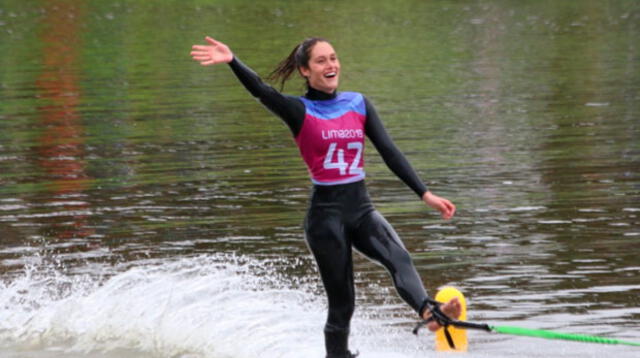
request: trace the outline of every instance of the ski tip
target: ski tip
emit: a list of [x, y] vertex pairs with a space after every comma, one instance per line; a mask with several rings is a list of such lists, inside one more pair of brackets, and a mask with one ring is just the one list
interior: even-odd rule
[[[447, 340], [444, 330], [442, 328], [436, 331], [435, 335], [436, 343], [436, 351], [457, 352], [468, 352], [468, 346], [467, 333], [465, 329], [449, 326], [448, 329], [456, 348], [451, 348]], [[456, 296], [460, 302], [462, 310], [460, 315], [457, 319], [465, 322], [467, 318], [467, 307], [466, 300], [461, 291], [454, 287], [450, 286], [444, 286], [439, 289], [435, 297], [436, 301], [444, 303], [449, 301]]]

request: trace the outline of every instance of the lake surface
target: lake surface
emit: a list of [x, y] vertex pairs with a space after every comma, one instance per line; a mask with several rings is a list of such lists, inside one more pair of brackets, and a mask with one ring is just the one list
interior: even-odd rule
[[[323, 357], [322, 331], [326, 303], [317, 272], [301, 230], [311, 184], [287, 127], [246, 93], [225, 65], [203, 68], [190, 60], [190, 47], [209, 34], [229, 44], [237, 56], [264, 77], [305, 36], [322, 36], [331, 40], [342, 62], [341, 90], [361, 91], [372, 101], [395, 141], [431, 189], [458, 205], [456, 218], [444, 222], [390, 172], [369, 143], [366, 155], [367, 183], [375, 205], [395, 227], [410, 252], [430, 294], [443, 285], [455, 285], [468, 296], [470, 320], [640, 341], [640, 1], [357, 1], [349, 2], [277, 1], [146, 1], [4, 0], [0, 5], [0, 357], [105, 357], [239, 358], [244, 357]], [[436, 357], [432, 335], [413, 336], [414, 313], [396, 296], [385, 270], [356, 254], [357, 309], [352, 325], [351, 347], [366, 357]], [[470, 357], [636, 357], [640, 352], [636, 347], [599, 345], [470, 332]], [[303, 83], [295, 80], [284, 88], [286, 93], [303, 94]]]

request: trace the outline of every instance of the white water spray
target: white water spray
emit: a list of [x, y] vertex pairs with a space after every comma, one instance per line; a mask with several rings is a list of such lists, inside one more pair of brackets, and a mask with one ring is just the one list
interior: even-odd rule
[[[94, 274], [69, 274], [60, 269], [33, 266], [10, 281], [0, 284], [0, 348], [6, 351], [47, 352], [46, 357], [88, 356], [209, 358], [280, 357], [324, 357], [322, 328], [326, 315], [325, 299], [317, 281], [299, 282], [287, 275], [279, 274], [277, 268], [287, 265], [282, 260], [256, 259], [226, 254], [218, 255], [128, 263], [128, 268], [111, 268], [112, 272], [102, 277]], [[370, 357], [418, 357], [432, 349], [425, 338], [418, 340], [410, 334], [407, 327], [398, 327], [399, 319], [380, 316], [375, 307], [361, 308], [353, 321], [351, 346]]]

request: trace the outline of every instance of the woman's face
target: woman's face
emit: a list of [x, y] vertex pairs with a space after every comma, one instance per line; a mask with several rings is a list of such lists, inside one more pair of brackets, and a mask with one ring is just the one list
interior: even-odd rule
[[315, 44], [311, 51], [308, 67], [302, 66], [299, 69], [301, 74], [306, 77], [310, 86], [318, 90], [328, 93], [332, 93], [337, 89], [339, 80], [340, 68], [340, 63], [332, 46], [327, 42], [320, 41]]

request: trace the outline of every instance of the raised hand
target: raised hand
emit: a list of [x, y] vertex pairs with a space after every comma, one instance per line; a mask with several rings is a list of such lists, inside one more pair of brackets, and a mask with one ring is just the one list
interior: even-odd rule
[[193, 60], [200, 62], [201, 65], [206, 66], [222, 63], [230, 63], [233, 59], [233, 54], [227, 45], [208, 36], [204, 39], [210, 44], [206, 45], [193, 45], [191, 53]]

